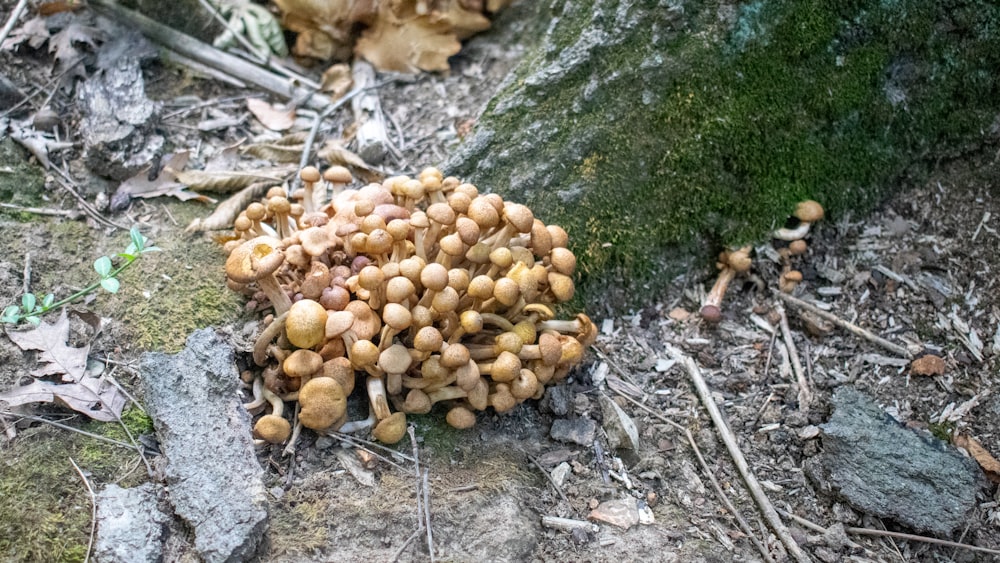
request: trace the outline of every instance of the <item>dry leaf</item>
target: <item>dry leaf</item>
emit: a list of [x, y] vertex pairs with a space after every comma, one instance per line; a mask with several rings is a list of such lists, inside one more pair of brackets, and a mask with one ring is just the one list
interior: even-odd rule
[[371, 166], [355, 153], [345, 148], [337, 140], [330, 140], [316, 153], [320, 158], [325, 160], [332, 165], [341, 165], [350, 168], [358, 174], [364, 182], [369, 182], [380, 181], [384, 175], [381, 172]]
[[205, 219], [194, 219], [184, 231], [190, 233], [226, 229], [232, 226], [235, 219], [246, 206], [262, 197], [268, 188], [281, 182], [261, 182], [250, 185], [238, 192], [218, 205], [214, 211]]
[[149, 167], [143, 168], [139, 173], [123, 182], [116, 191], [112, 199], [117, 200], [136, 197], [147, 198], [163, 196], [171, 196], [183, 201], [194, 199], [206, 203], [215, 203], [216, 200], [196, 193], [185, 191], [186, 185], [177, 179], [177, 175], [186, 166], [189, 156], [188, 151], [179, 151], [172, 155], [155, 180], [148, 180]]
[[415, 73], [422, 71], [440, 71], [445, 72], [449, 70], [448, 58], [458, 53], [461, 49], [461, 44], [448, 23], [440, 18], [433, 22], [430, 16], [419, 16], [404, 20], [399, 20], [380, 11], [380, 16], [372, 27], [364, 31], [355, 48], [355, 53], [369, 61], [379, 70]]
[[294, 171], [294, 167], [284, 166], [248, 171], [229, 170], [223, 171], [215, 171], [197, 170], [176, 172], [176, 181], [193, 189], [221, 193], [232, 193], [253, 184], [261, 182], [281, 183]]
[[266, 128], [276, 131], [283, 131], [289, 129], [294, 125], [295, 119], [295, 107], [276, 106], [257, 98], [250, 98], [246, 100], [248, 109]]
[[980, 465], [990, 480], [996, 483], [1000, 483], [1000, 462], [994, 457], [974, 438], [970, 436], [956, 435], [953, 438], [953, 443], [957, 446], [966, 449], [969, 453]]
[[[54, 76], [60, 74], [81, 61], [83, 55], [76, 47], [77, 43], [88, 45], [92, 48], [97, 47], [96, 42], [101, 39], [102, 33], [100, 29], [82, 24], [74, 19], [60, 31], [49, 38], [49, 52], [53, 53], [57, 64], [53, 72]], [[80, 76], [85, 76], [85, 72], [81, 65], [73, 73]]]
[[272, 143], [259, 143], [247, 146], [243, 149], [243, 153], [251, 155], [259, 159], [275, 162], [296, 163], [300, 161], [302, 152], [305, 144], [287, 145]]
[[31, 376], [38, 377], [53, 375], [61, 375], [63, 381], [79, 382], [84, 376], [90, 345], [78, 348], [70, 347], [67, 343], [69, 336], [70, 322], [64, 309], [54, 324], [42, 322], [37, 328], [26, 331], [7, 330], [7, 336], [22, 350], [39, 350], [37, 361], [42, 365], [31, 372]]
[[46, 402], [58, 402], [95, 420], [107, 422], [118, 420], [126, 404], [127, 397], [115, 386], [103, 378], [88, 377], [83, 378], [79, 383], [56, 384], [38, 381], [0, 393], [0, 401], [5, 402], [11, 407], [31, 403]]
[[330, 66], [327, 70], [323, 72], [320, 89], [325, 93], [329, 93], [331, 100], [336, 100], [342, 97], [349, 92], [353, 85], [352, 75], [350, 66], [344, 63], [339, 63]]
[[354, 40], [354, 29], [357, 23], [369, 23], [373, 18], [378, 4], [378, 0], [348, 0], [333, 2], [326, 0], [274, 0], [283, 13], [282, 23], [285, 28], [299, 33], [293, 51], [296, 55], [324, 59], [334, 58], [340, 60], [349, 60]]
[[38, 49], [49, 39], [50, 35], [48, 27], [44, 18], [40, 17], [35, 17], [25, 22], [21, 27], [14, 30], [11, 34], [0, 46], [0, 50], [10, 50], [25, 42], [33, 49]]

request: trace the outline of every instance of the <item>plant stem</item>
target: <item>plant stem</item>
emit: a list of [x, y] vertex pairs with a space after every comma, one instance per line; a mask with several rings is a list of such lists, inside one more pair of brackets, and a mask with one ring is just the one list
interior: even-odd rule
[[106, 276], [80, 290], [75, 293], [52, 304], [47, 307], [41, 307], [34, 311], [21, 313], [15, 317], [14, 322], [20, 322], [31, 316], [38, 316], [52, 310], [74, 302], [96, 290], [104, 279], [115, 278], [123, 271], [140, 257], [140, 253], [133, 256], [125, 258], [125, 262], [117, 268], [113, 270]]

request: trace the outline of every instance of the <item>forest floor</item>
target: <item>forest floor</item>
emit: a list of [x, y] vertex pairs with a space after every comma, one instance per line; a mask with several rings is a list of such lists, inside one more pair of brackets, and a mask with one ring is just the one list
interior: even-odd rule
[[[934, 164], [930, 170], [899, 181], [899, 192], [871, 215], [830, 217], [811, 230], [808, 252], [793, 263], [805, 276], [794, 294], [900, 345], [932, 353], [945, 361], [942, 375], [916, 376], [905, 359], [781, 302], [770, 292], [782, 267], [769, 242], [757, 246], [752, 278], [737, 278], [725, 299], [723, 322], [711, 326], [697, 315], [701, 298], [715, 280], [708, 268], [679, 276], [668, 291], [626, 315], [597, 308], [587, 311], [602, 331], [584, 362], [553, 397], [525, 403], [507, 415], [481, 414], [473, 430], [458, 431], [444, 425], [442, 412], [414, 418], [421, 462], [429, 471], [429, 500], [436, 561], [757, 561], [763, 558], [709, 483], [713, 477], [760, 542], [780, 561], [785, 550], [763, 519], [698, 398], [688, 373], [666, 350], [669, 344], [694, 358], [748, 463], [775, 507], [816, 523], [906, 531], [895, 523], [866, 516], [829, 491], [803, 468], [823, 450], [815, 427], [830, 419], [832, 391], [849, 384], [871, 396], [901, 423], [942, 436], [970, 436], [1000, 455], [1000, 395], [992, 392], [1000, 359], [1000, 300], [995, 269], [1000, 262], [1000, 154], [985, 152]], [[98, 333], [81, 315], [71, 323], [70, 344], [90, 347], [89, 358], [127, 389], [137, 389], [135, 365], [146, 350], [177, 351], [190, 329], [213, 324], [240, 333], [257, 322], [224, 287], [222, 249], [209, 237], [184, 233], [187, 223], [210, 212], [205, 203], [137, 199], [123, 212], [99, 211], [121, 225], [137, 224], [165, 252], [143, 259], [123, 277], [121, 294], [90, 299], [81, 306], [101, 320]], [[368, 466], [377, 484], [363, 487], [345, 468], [343, 443], [305, 432], [293, 457], [262, 449], [272, 520], [260, 561], [429, 561], [426, 538], [410, 538], [419, 527], [413, 467], [391, 451]], [[0, 412], [0, 558], [7, 560], [82, 560], [91, 531], [91, 505], [85, 485], [69, 460], [75, 460], [92, 486], [140, 484], [147, 478], [135, 453], [21, 415], [25, 413], [124, 441], [119, 424], [92, 422], [52, 404], [15, 413]], [[422, 166], [444, 160], [525, 50], [516, 11], [468, 42], [447, 76], [427, 74], [384, 83], [377, 91], [398, 153], [382, 164], [387, 173], [417, 173]], [[0, 304], [15, 303], [26, 288], [63, 295], [89, 282], [94, 258], [124, 249], [127, 237], [86, 217], [75, 219], [0, 209]], [[275, 137], [247, 112], [245, 99], [259, 95], [193, 76], [184, 68], [152, 62], [144, 67], [147, 95], [164, 105], [159, 130], [169, 148], [192, 150], [196, 166], [241, 139]], [[89, 173], [77, 145], [51, 151], [51, 166], [22, 172], [45, 184], [38, 193], [20, 200], [28, 180], [4, 178], [29, 157], [7, 139], [0, 180], [6, 198], [24, 207], [74, 211], [78, 203], [58, 182], [64, 173], [80, 196], [92, 202], [107, 201], [118, 185]], [[51, 86], [52, 58], [44, 48], [0, 51], [0, 67], [22, 92], [45, 91], [2, 119], [5, 127], [53, 109], [60, 140], [79, 139], [78, 99], [70, 89]], [[822, 561], [985, 561], [990, 555], [903, 539], [852, 535], [847, 543], [786, 520], [802, 549]], [[654, 521], [626, 528], [599, 522], [598, 532], [569, 533], [541, 526], [543, 515], [583, 520], [604, 501], [626, 499], [645, 502]], [[952, 540], [1000, 550], [1000, 501], [995, 483], [981, 487], [978, 506]], [[603, 432], [602, 394], [615, 400], [639, 428], [640, 448], [615, 456]], [[37, 359], [0, 337], [0, 392], [27, 382]], [[556, 442], [548, 431], [556, 418], [598, 422], [597, 445]], [[803, 409], [792, 364], [794, 354], [804, 367], [812, 404]], [[335, 115], [321, 136], [337, 139], [352, 120], [349, 110]], [[784, 313], [795, 350], [773, 336]], [[150, 432], [135, 408], [126, 410], [134, 430]], [[232, 124], [209, 130], [198, 126], [209, 119]], [[410, 455], [412, 446], [404, 439], [397, 451]]]

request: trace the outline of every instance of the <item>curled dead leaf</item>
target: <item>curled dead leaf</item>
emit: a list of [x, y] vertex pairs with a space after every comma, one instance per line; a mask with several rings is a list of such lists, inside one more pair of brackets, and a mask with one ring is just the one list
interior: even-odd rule
[[276, 131], [284, 131], [291, 128], [294, 124], [295, 120], [295, 107], [289, 107], [273, 105], [265, 101], [258, 98], [247, 98], [247, 105], [248, 109], [266, 128]]
[[325, 93], [329, 94], [332, 100], [336, 100], [347, 94], [353, 86], [353, 80], [350, 66], [344, 63], [339, 63], [330, 66], [327, 70], [323, 72], [320, 89]]
[[989, 479], [995, 483], [1000, 483], [1000, 462], [990, 452], [985, 449], [979, 441], [970, 436], [958, 435], [953, 436], [953, 443], [957, 446], [965, 449], [977, 461], [984, 471]]
[[252, 202], [261, 198], [269, 187], [282, 183], [269, 181], [251, 184], [222, 202], [217, 207], [209, 216], [203, 219], [194, 219], [184, 231], [189, 233], [227, 229], [231, 227], [234, 221], [241, 211]]

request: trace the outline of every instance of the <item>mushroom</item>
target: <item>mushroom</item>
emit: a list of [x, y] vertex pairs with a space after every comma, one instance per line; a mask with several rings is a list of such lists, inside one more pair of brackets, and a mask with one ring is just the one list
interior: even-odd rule
[[282, 362], [282, 369], [288, 377], [297, 378], [307, 380], [323, 368], [323, 360], [319, 353], [310, 350], [300, 349], [293, 352]]
[[750, 247], [746, 246], [738, 250], [721, 253], [719, 265], [721, 271], [719, 277], [704, 301], [700, 312], [703, 319], [709, 322], [719, 322], [721, 318], [721, 306], [724, 295], [729, 284], [737, 273], [744, 273], [750, 270], [751, 262], [749, 255]]
[[303, 183], [303, 191], [302, 204], [306, 213], [313, 213], [318, 207], [316, 203], [319, 195], [314, 192], [314, 186], [322, 179], [319, 170], [313, 166], [306, 166], [300, 172], [300, 177]]
[[780, 240], [791, 241], [804, 238], [808, 234], [811, 224], [824, 218], [824, 210], [820, 203], [813, 200], [806, 200], [797, 204], [796, 208], [792, 215], [800, 222], [795, 228], [784, 228], [776, 230], [772, 235], [775, 238]]
[[412, 362], [412, 359], [407, 348], [400, 344], [394, 344], [381, 352], [379, 356], [377, 366], [386, 374], [386, 390], [391, 395], [397, 395], [401, 393], [402, 389], [402, 376], [409, 368]]
[[245, 242], [232, 251], [227, 259], [225, 269], [228, 278], [235, 282], [244, 284], [255, 282], [270, 300], [276, 315], [280, 315], [289, 310], [292, 301], [280, 286], [274, 274], [284, 261], [284, 255], [280, 249], [281, 241], [272, 237], [265, 236], [255, 238]]
[[298, 420], [303, 426], [315, 430], [326, 430], [345, 417], [347, 406], [346, 396], [342, 387], [336, 380], [328, 377], [314, 377], [305, 383], [299, 390], [298, 399], [300, 406]]
[[783, 273], [779, 279], [779, 288], [781, 292], [788, 294], [792, 293], [797, 285], [802, 281], [803, 277], [801, 272], [797, 270], [790, 270]]
[[285, 329], [289, 342], [299, 348], [312, 349], [325, 341], [325, 328], [328, 318], [328, 314], [325, 308], [317, 302], [310, 299], [302, 299], [293, 304], [289, 310], [285, 325]]
[[459, 429], [468, 429], [474, 427], [476, 420], [476, 416], [472, 411], [462, 406], [455, 406], [446, 414], [446, 422], [453, 427]]
[[265, 388], [261, 390], [263, 397], [272, 405], [272, 413], [262, 416], [255, 425], [253, 432], [256, 437], [269, 443], [278, 444], [283, 442], [288, 439], [291, 434], [291, 425], [283, 416], [284, 404], [281, 398], [280, 398]]
[[394, 444], [400, 441], [406, 433], [406, 420], [404, 412], [396, 412], [378, 423], [373, 430], [373, 435], [376, 440], [385, 444]]

